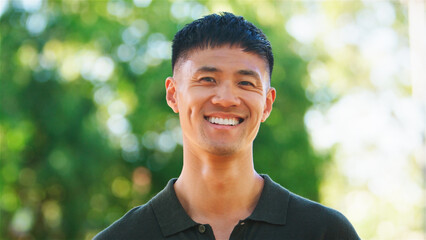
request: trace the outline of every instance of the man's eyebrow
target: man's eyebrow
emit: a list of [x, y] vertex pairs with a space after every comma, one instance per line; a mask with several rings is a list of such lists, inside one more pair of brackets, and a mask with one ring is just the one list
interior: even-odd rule
[[256, 78], [258, 80], [260, 80], [260, 76], [257, 72], [250, 70], [239, 70], [237, 73], [241, 75], [250, 76]]
[[214, 67], [208, 66], [203, 66], [201, 67], [198, 69], [197, 69], [196, 73], [205, 72], [220, 72], [222, 71]]

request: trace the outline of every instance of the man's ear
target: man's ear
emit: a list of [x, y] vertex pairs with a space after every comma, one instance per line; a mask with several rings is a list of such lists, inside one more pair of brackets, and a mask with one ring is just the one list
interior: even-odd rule
[[266, 102], [263, 113], [261, 121], [263, 122], [267, 121], [266, 120], [269, 116], [272, 110], [272, 106], [274, 101], [275, 101], [276, 96], [276, 92], [275, 88], [271, 87], [270, 87], [267, 94], [266, 98]]
[[168, 77], [165, 82], [166, 92], [166, 97], [167, 103], [172, 109], [175, 113], [177, 113], [179, 112], [178, 108], [177, 99], [176, 87], [176, 83], [173, 77]]

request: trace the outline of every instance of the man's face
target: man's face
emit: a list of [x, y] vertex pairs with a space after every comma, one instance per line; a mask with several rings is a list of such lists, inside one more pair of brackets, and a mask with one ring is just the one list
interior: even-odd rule
[[251, 150], [253, 141], [257, 134], [261, 122], [265, 121], [272, 109], [272, 104], [275, 99], [275, 89], [269, 87], [269, 76], [267, 64], [260, 56], [252, 53], [244, 52], [241, 48], [224, 46], [216, 48], [199, 49], [191, 51], [185, 59], [181, 59], [174, 72], [173, 78], [169, 77], [166, 81], [167, 97], [168, 104], [174, 111], [179, 113], [185, 147], [195, 148], [217, 155], [231, 155], [239, 152]]

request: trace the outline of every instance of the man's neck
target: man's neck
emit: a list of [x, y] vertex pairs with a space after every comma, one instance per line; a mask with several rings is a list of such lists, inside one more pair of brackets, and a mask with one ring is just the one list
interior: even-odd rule
[[224, 228], [228, 227], [232, 230], [239, 220], [247, 218], [253, 211], [257, 203], [263, 188], [263, 178], [254, 171], [251, 151], [247, 154], [240, 154], [239, 157], [221, 157], [205, 155], [202, 159], [199, 154], [195, 154], [184, 151], [184, 164], [182, 172], [174, 186], [177, 196], [183, 207], [191, 218], [195, 221], [199, 223], [212, 225], [216, 236], [222, 223]]

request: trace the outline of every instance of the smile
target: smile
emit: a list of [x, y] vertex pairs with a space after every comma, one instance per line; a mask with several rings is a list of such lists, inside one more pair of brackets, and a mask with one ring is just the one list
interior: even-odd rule
[[205, 117], [210, 123], [220, 125], [235, 126], [239, 124], [243, 121], [243, 119], [233, 118], [228, 118], [210, 117]]

